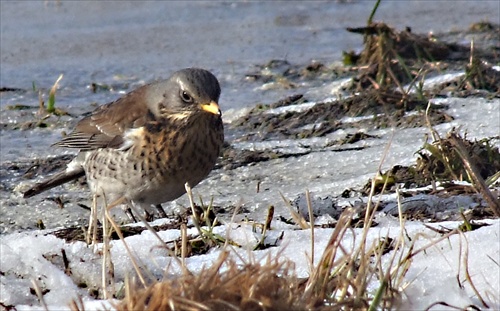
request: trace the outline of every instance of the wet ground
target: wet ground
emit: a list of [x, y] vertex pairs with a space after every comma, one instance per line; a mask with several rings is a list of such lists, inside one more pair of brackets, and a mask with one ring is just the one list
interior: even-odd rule
[[[339, 69], [342, 51], [362, 49], [362, 37], [345, 31], [346, 27], [363, 26], [372, 7], [372, 2], [296, 2], [289, 4], [266, 2], [239, 2], [230, 4], [218, 2], [74, 2], [33, 1], [29, 2], [1, 2], [1, 126], [0, 232], [40, 228], [79, 227], [87, 223], [90, 196], [83, 180], [53, 190], [30, 200], [21, 199], [19, 191], [61, 167], [71, 157], [64, 151], [49, 147], [84, 114], [146, 82], [162, 77], [181, 67], [199, 66], [211, 69], [221, 80], [223, 91], [221, 100], [226, 126], [227, 145], [223, 158], [207, 180], [195, 189], [207, 202], [213, 196], [215, 204], [229, 212], [237, 206], [257, 219], [263, 217], [269, 204], [277, 205], [281, 214], [287, 213], [279, 193], [292, 200], [297, 199], [308, 188], [318, 196], [332, 196], [336, 202], [347, 189], [360, 189], [377, 170], [388, 141], [392, 140], [392, 148], [382, 168], [386, 170], [398, 165], [415, 164], [415, 153], [423, 144], [427, 130], [424, 115], [428, 101], [412, 100], [405, 110], [386, 110], [395, 105], [376, 105], [378, 96], [367, 91], [363, 100], [347, 99], [342, 102], [333, 100], [346, 92], [342, 87], [357, 73]], [[467, 30], [470, 23], [485, 20], [498, 20], [500, 5], [495, 1], [462, 1], [459, 6], [449, 2], [431, 2], [406, 1], [382, 3], [376, 17], [400, 29], [410, 25], [412, 32], [441, 33], [443, 38], [467, 47], [472, 37], [487, 46], [498, 46], [498, 38], [477, 35]], [[438, 103], [431, 108], [430, 121], [443, 133], [453, 126], [465, 126], [471, 137], [483, 138], [498, 135], [498, 119], [493, 116], [484, 123], [480, 111], [498, 112], [498, 97], [481, 94], [480, 98], [471, 101], [459, 99]], [[38, 113], [39, 95], [46, 101], [48, 91], [61, 72], [65, 74], [56, 96], [56, 106], [69, 114], [49, 117]], [[186, 204], [185, 197], [164, 205], [170, 214]], [[456, 73], [464, 64], [451, 63], [448, 67], [433, 73]], [[441, 96], [449, 97], [447, 86], [441, 86]], [[475, 104], [469, 115], [465, 106]], [[498, 136], [491, 144], [498, 146]]]

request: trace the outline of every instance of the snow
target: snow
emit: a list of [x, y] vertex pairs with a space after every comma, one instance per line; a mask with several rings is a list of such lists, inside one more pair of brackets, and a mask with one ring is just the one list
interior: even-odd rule
[[[402, 308], [424, 309], [434, 302], [442, 301], [461, 308], [472, 304], [478, 306], [482, 305], [469, 284], [465, 279], [465, 268], [466, 262], [474, 285], [492, 310], [500, 308], [500, 268], [497, 263], [500, 256], [500, 222], [496, 220], [491, 222], [491, 226], [483, 227], [475, 231], [458, 235], [454, 235], [438, 244], [419, 254], [415, 257], [410, 268], [405, 276], [405, 280], [412, 281], [404, 291], [409, 298]], [[426, 235], [430, 233], [418, 225], [405, 227], [414, 235], [419, 234]], [[436, 235], [429, 236], [422, 238], [419, 244], [429, 243]], [[450, 228], [456, 228], [457, 223], [442, 223], [438, 225]]]
[[[440, 234], [427, 228], [420, 222], [405, 222], [405, 247], [401, 251], [406, 253], [413, 243], [414, 256], [400, 289], [405, 299], [401, 309], [425, 309], [432, 303], [440, 301], [462, 308], [472, 304], [481, 306], [479, 299], [465, 277], [466, 264], [474, 286], [492, 310], [499, 308], [500, 270], [498, 263], [500, 256], [500, 220], [484, 221], [489, 224], [474, 231], [453, 235], [440, 241]], [[50, 310], [67, 309], [68, 304], [79, 295], [84, 296], [85, 310], [100, 309], [105, 301], [93, 300], [86, 295], [84, 290], [77, 287], [76, 282], [84, 282], [96, 285], [100, 283], [101, 256], [83, 242], [68, 243], [45, 232], [19, 233], [1, 236], [1, 295], [4, 305], [15, 305], [17, 310], [40, 309], [38, 302], [29, 292], [33, 280], [50, 291], [43, 297]], [[311, 230], [291, 230], [289, 225], [277, 222], [268, 233], [266, 241], [271, 243], [283, 236], [277, 247], [250, 252], [248, 249], [254, 246], [260, 238], [250, 225], [229, 223], [216, 228], [223, 237], [228, 233], [231, 239], [244, 247], [232, 249], [233, 254], [238, 253], [244, 260], [265, 261], [268, 257], [295, 262], [297, 277], [307, 277], [310, 272], [311, 244]], [[159, 244], [151, 232], [145, 231], [141, 235], [128, 237], [125, 240], [137, 260], [145, 266], [147, 271], [160, 278], [167, 273], [173, 275], [181, 273], [179, 267]], [[110, 242], [116, 280], [122, 280], [134, 271], [128, 254], [120, 240]], [[391, 216], [383, 216], [379, 221], [383, 226], [371, 228], [367, 237], [367, 246], [385, 236], [397, 239], [400, 233], [399, 220]], [[190, 257], [185, 261], [189, 270], [196, 272], [211, 265], [217, 259], [220, 249], [208, 254]], [[314, 234], [314, 265], [318, 262], [334, 229], [316, 228]], [[341, 244], [349, 251], [360, 240], [362, 229], [355, 229], [347, 232]], [[61, 253], [61, 249], [65, 249], [72, 273], [69, 277], [63, 270], [57, 261], [48, 260]], [[164, 241], [179, 237], [178, 229], [158, 233]], [[460, 222], [447, 222], [431, 225], [436, 228], [456, 229]], [[390, 252], [383, 256], [383, 265], [387, 265], [394, 253]], [[421, 247], [426, 250], [417, 253]]]

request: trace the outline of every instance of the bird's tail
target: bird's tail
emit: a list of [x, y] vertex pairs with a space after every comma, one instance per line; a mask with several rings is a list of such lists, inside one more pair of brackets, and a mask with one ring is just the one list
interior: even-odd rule
[[28, 190], [23, 193], [23, 198], [29, 198], [34, 196], [40, 193], [70, 181], [76, 179], [85, 175], [85, 172], [82, 167], [75, 170], [65, 170], [56, 174], [49, 179], [46, 180], [37, 184]]

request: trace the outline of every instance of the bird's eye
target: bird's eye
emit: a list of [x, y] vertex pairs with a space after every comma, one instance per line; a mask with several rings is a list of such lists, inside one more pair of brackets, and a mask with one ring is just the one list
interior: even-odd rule
[[180, 95], [183, 101], [187, 103], [189, 103], [193, 102], [193, 99], [191, 95], [186, 91], [181, 91]]

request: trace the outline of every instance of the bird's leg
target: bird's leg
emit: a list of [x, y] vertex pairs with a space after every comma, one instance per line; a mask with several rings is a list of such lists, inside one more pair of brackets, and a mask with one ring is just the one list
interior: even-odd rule
[[154, 213], [150, 213], [146, 210], [144, 208], [144, 216], [141, 218], [143, 218], [148, 222], [153, 221], [154, 219]]
[[[156, 218], [155, 217], [154, 211], [149, 211], [145, 208], [140, 208], [143, 212], [143, 216], [142, 216], [132, 209], [130, 205], [127, 205], [126, 209], [125, 210], [125, 214], [128, 216], [129, 220], [133, 221], [134, 223], [138, 223], [142, 218], [146, 219], [147, 222], [152, 221]], [[156, 204], [155, 207], [160, 217], [158, 218], [167, 218], [167, 215], [160, 204]]]
[[87, 244], [95, 246], [96, 245], [97, 235], [97, 195], [95, 194], [94, 193], [93, 198], [92, 206], [91, 208], [89, 221], [86, 240]]
[[161, 204], [156, 204], [158, 205], [155, 205], [156, 210], [157, 208], [158, 214], [160, 217], [161, 218], [167, 218], [167, 215], [163, 208]]
[[138, 222], [133, 213], [132, 212], [131, 208], [127, 205], [125, 209], [124, 210], [125, 213], [131, 222], [132, 220], [135, 224], [136, 223]]
[[[136, 217], [132, 211], [132, 209], [127, 204], [127, 206], [124, 210], [125, 213], [129, 219], [129, 220], [135, 222], [133, 223], [137, 223], [139, 222]], [[151, 221], [154, 220], [154, 214], [149, 212], [145, 209], [144, 210], [144, 217], [147, 221]], [[162, 212], [164, 216], [159, 217], [161, 218], [165, 218], [167, 217], [165, 212], [161, 206], [161, 205], [157, 204], [159, 205], [155, 205], [160, 215], [163, 215], [161, 214]]]

